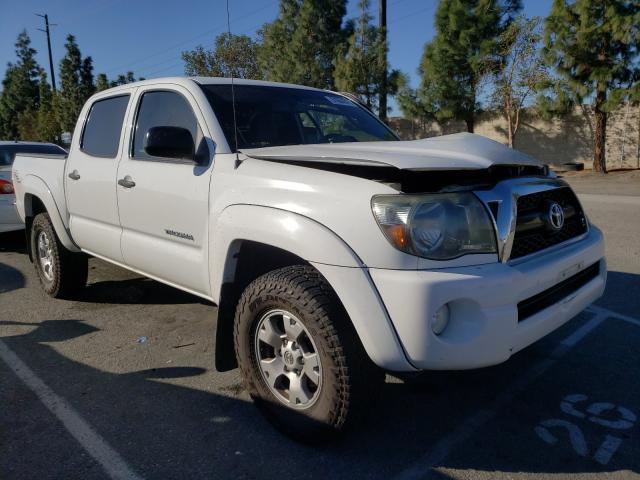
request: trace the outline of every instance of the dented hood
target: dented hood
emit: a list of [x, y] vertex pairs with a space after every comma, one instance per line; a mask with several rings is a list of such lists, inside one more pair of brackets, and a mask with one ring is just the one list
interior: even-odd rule
[[484, 136], [467, 133], [455, 134], [410, 141], [368, 142], [360, 142], [325, 144], [296, 145], [250, 149], [242, 149], [241, 153], [255, 159], [301, 163], [322, 163], [367, 166], [389, 166], [404, 170], [448, 170], [485, 169], [495, 165], [542, 166], [541, 162], [523, 153], [505, 146]]

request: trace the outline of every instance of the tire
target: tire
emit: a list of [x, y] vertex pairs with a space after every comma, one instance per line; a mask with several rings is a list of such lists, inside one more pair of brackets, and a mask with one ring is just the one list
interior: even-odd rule
[[[304, 443], [317, 444], [333, 437], [352, 422], [353, 413], [366, 411], [367, 404], [377, 390], [376, 381], [382, 382], [384, 375], [368, 358], [338, 298], [321, 274], [309, 266], [292, 266], [270, 272], [253, 281], [242, 294], [235, 315], [234, 335], [237, 360], [245, 380], [246, 387], [259, 410], [280, 430], [291, 437]], [[261, 358], [278, 365], [287, 366], [287, 346], [293, 337], [285, 332], [284, 323], [288, 319], [294, 332], [302, 332], [297, 338], [304, 364], [297, 370], [290, 370], [272, 379], [273, 388], [269, 386]], [[271, 340], [273, 332], [285, 335], [280, 353], [263, 341], [263, 337]], [[296, 393], [290, 380], [294, 375], [300, 379]], [[318, 362], [317, 375], [309, 373], [316, 363], [312, 356], [314, 351]], [[290, 349], [291, 356], [297, 356], [295, 349]]]
[[88, 274], [88, 260], [86, 255], [69, 251], [61, 243], [55, 231], [48, 213], [40, 213], [33, 220], [30, 239], [34, 265], [43, 289], [48, 295], [54, 298], [70, 298], [86, 286]]

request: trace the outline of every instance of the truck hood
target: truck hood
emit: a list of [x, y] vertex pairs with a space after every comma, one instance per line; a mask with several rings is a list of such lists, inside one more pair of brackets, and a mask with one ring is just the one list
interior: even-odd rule
[[438, 170], [467, 170], [486, 169], [495, 165], [530, 166], [542, 166], [541, 162], [523, 153], [505, 146], [484, 136], [467, 133], [458, 133], [420, 140], [379, 142], [358, 142], [327, 144], [295, 145], [252, 149], [242, 149], [241, 152], [249, 157], [263, 160], [302, 163], [346, 164], [347, 165], [393, 167], [403, 170], [421, 171]]

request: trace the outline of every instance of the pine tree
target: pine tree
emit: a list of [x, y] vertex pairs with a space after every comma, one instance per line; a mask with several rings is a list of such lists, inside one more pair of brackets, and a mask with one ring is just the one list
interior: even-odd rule
[[418, 93], [421, 101], [428, 105], [427, 109], [433, 111], [438, 121], [445, 121], [453, 118], [465, 121], [468, 132], [473, 132], [476, 116], [480, 108], [478, 97], [482, 80], [501, 66], [502, 62], [500, 56], [500, 36], [512, 20], [512, 16], [520, 7], [520, 0], [440, 0], [435, 19], [436, 35], [432, 41], [426, 45], [419, 71], [422, 76], [421, 86]]
[[[125, 74], [119, 74], [115, 80], [108, 82], [109, 83], [109, 87], [115, 87], [121, 85], [123, 85], [137, 81], [134, 76], [134, 73], [131, 71], [129, 71]], [[143, 81], [143, 78], [138, 79]]]
[[77, 120], [83, 105], [96, 88], [93, 86], [92, 61], [90, 56], [83, 59], [74, 36], [69, 33], [65, 46], [66, 52], [65, 56], [60, 63], [60, 78], [61, 84], [60, 95], [58, 106], [57, 117], [61, 127], [64, 132], [73, 132]]
[[357, 95], [370, 108], [375, 108], [380, 90], [381, 77], [384, 75], [386, 66], [381, 60], [380, 50], [386, 47], [380, 34], [379, 29], [371, 24], [372, 17], [369, 13], [369, 0], [359, 0], [360, 16], [355, 24], [350, 26], [353, 31], [346, 46], [338, 55], [336, 59], [334, 76], [336, 89]]
[[202, 46], [198, 46], [194, 50], [183, 52], [182, 57], [185, 62], [185, 74], [191, 76], [231, 77], [249, 79], [260, 79], [264, 78], [257, 61], [257, 54], [258, 44], [246, 35], [231, 35], [224, 33], [215, 38], [215, 50], [207, 50]]
[[93, 70], [93, 64], [92, 59], [89, 55], [82, 60], [82, 64], [80, 70], [80, 88], [81, 94], [85, 99], [89, 97], [95, 93], [96, 88], [94, 83]]
[[41, 69], [39, 84], [39, 106], [37, 114], [37, 140], [47, 142], [59, 142], [61, 131], [54, 112], [54, 94], [48, 82], [46, 72]]
[[429, 109], [429, 105], [423, 102], [420, 98], [416, 89], [411, 88], [409, 79], [406, 74], [398, 74], [397, 86], [398, 90], [396, 96], [396, 100], [399, 108], [404, 118], [418, 121], [422, 124], [435, 119], [435, 114]]
[[96, 76], [96, 82], [95, 89], [96, 87], [96, 92], [100, 92], [109, 88], [110, 88], [109, 82], [107, 77], [105, 73], [101, 73]]
[[38, 79], [40, 68], [35, 59], [36, 50], [30, 47], [31, 41], [25, 29], [20, 33], [15, 44], [17, 60], [15, 64], [8, 64], [2, 84], [2, 92], [0, 98], [0, 139], [20, 139], [20, 129], [31, 137], [32, 129], [28, 122], [33, 118], [33, 113], [38, 107]]
[[73, 132], [79, 114], [86, 100], [97, 91], [93, 73], [93, 62], [90, 56], [83, 58], [74, 36], [69, 34], [65, 45], [66, 53], [60, 64], [60, 72], [61, 90], [53, 103], [60, 126], [64, 132]]
[[346, 11], [346, 0], [280, 0], [280, 9], [278, 18], [273, 22], [265, 25], [260, 32], [262, 44], [258, 51], [258, 60], [261, 69], [269, 80], [295, 83], [322, 88], [332, 89], [334, 85], [334, 60], [336, 52], [345, 44], [348, 32], [341, 27]]
[[593, 170], [607, 173], [605, 151], [607, 116], [609, 112], [623, 101], [640, 100], [638, 56], [640, 44], [640, 2], [636, 0], [576, 0], [570, 3], [563, 0], [554, 0], [551, 12], [545, 23], [545, 56], [548, 62], [560, 75], [569, 91], [563, 98], [581, 104], [590, 98], [593, 102], [595, 121]]

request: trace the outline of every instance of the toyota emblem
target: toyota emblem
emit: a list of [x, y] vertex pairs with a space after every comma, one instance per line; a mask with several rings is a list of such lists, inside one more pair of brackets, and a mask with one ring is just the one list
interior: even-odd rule
[[554, 202], [550, 204], [548, 212], [547, 220], [549, 224], [552, 229], [557, 231], [563, 228], [564, 222], [564, 212], [563, 208], [559, 203]]

